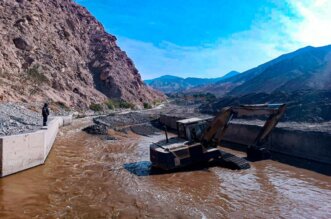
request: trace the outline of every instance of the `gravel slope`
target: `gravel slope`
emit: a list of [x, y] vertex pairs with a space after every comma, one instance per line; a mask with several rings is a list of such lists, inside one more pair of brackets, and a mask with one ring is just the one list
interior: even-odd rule
[[38, 130], [42, 125], [42, 118], [41, 113], [34, 112], [30, 110], [25, 106], [20, 104], [14, 103], [6, 103], [4, 104], [0, 104], [0, 136], [3, 136], [23, 133], [32, 132]]

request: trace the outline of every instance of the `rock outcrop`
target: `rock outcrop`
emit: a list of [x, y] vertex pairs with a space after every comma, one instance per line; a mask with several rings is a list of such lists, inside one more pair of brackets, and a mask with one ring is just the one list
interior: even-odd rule
[[116, 37], [105, 32], [103, 26], [83, 7], [78, 5], [70, 0], [0, 0], [0, 101], [41, 101], [50, 100], [62, 102], [69, 106], [81, 108], [87, 107], [92, 103], [100, 103], [105, 101], [109, 98], [121, 99], [134, 104], [142, 106], [143, 103], [163, 99], [163, 95], [146, 86], [141, 79], [140, 75], [133, 62], [116, 44]]

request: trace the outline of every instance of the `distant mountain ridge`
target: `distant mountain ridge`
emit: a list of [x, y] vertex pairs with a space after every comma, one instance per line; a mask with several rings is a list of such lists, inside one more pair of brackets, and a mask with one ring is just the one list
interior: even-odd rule
[[169, 93], [182, 92], [188, 89], [215, 83], [223, 80], [228, 79], [241, 73], [234, 71], [232, 71], [221, 77], [215, 78], [198, 78], [192, 77], [184, 78], [176, 76], [169, 75], [165, 75], [154, 79], [144, 81], [145, 83], [153, 88], [161, 91], [165, 93]]
[[331, 45], [320, 47], [314, 47], [308, 46], [287, 54], [282, 55], [277, 58], [235, 76], [218, 82], [201, 87], [190, 89], [184, 92], [191, 93], [212, 93], [219, 97], [226, 95], [238, 96], [255, 93], [289, 92], [305, 89], [322, 90], [331, 90]]

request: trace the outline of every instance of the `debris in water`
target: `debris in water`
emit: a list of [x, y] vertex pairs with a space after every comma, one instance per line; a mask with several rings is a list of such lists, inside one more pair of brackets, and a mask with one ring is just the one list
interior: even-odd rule
[[105, 125], [101, 125], [100, 124], [96, 125], [92, 125], [87, 127], [83, 129], [81, 129], [89, 134], [98, 135], [107, 135], [107, 127]]

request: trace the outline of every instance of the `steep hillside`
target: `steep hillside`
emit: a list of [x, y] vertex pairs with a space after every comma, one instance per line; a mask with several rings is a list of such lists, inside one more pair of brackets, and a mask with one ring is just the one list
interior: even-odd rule
[[265, 92], [263, 93], [282, 92], [291, 92], [304, 89], [322, 90], [327, 89], [331, 89], [331, 46], [326, 46], [317, 48], [309, 47], [294, 56], [282, 60], [268, 67], [261, 73], [235, 88], [229, 93], [232, 95], [242, 95], [252, 93], [258, 93]]
[[297, 51], [285, 55], [224, 81], [215, 84], [200, 90], [200, 91], [218, 94], [219, 98], [211, 103], [202, 105], [200, 109], [201, 112], [215, 114], [222, 108], [226, 106], [234, 106], [244, 104], [287, 103], [287, 109], [283, 120], [289, 121], [308, 122], [314, 122], [331, 121], [331, 46], [317, 47], [306, 47]]
[[297, 90], [299, 91], [287, 92], [281, 92], [277, 91], [270, 94], [264, 93], [253, 93], [241, 96], [227, 96], [219, 99], [210, 104], [201, 105], [200, 110], [201, 112], [211, 114], [215, 114], [224, 107], [229, 106], [237, 106], [243, 104], [253, 104], [276, 103], [287, 103], [287, 108], [284, 117], [281, 119], [284, 121], [313, 122], [331, 121], [331, 90]]
[[257, 67], [244, 72], [238, 75], [211, 85], [203, 87], [198, 90], [194, 92], [208, 93], [207, 92], [213, 93], [220, 98], [226, 94], [233, 95], [242, 95], [252, 93], [257, 93], [261, 92], [270, 93], [276, 91], [294, 91], [300, 89], [330, 89], [331, 77], [330, 65], [331, 57], [331, 46], [327, 46], [323, 47], [306, 47], [291, 53], [283, 55], [275, 59], [261, 65]]
[[108, 98], [121, 99], [138, 105], [158, 99], [163, 99], [162, 95], [147, 87], [143, 82], [131, 59], [116, 45], [116, 37], [106, 33], [102, 25], [84, 8], [69, 0], [40, 0], [36, 1], [26, 0], [5, 0], [0, 2], [0, 96], [0, 101], [43, 101], [50, 100], [62, 102], [69, 106], [86, 107], [93, 103], [103, 102]]
[[161, 76], [161, 77], [150, 80], [145, 80], [145, 83], [152, 87], [153, 88], [161, 91], [165, 93], [172, 93], [181, 92], [185, 91], [189, 89], [194, 89], [194, 88], [211, 84], [227, 79], [239, 74], [239, 73], [235, 71], [232, 71], [222, 77], [214, 78], [196, 78], [192, 77], [184, 78], [168, 75]]

